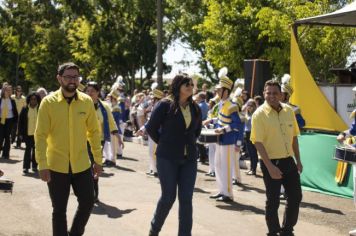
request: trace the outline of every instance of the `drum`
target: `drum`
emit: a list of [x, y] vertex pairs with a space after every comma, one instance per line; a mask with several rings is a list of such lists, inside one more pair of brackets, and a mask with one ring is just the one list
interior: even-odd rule
[[356, 150], [348, 148], [342, 147], [336, 147], [335, 150], [334, 159], [340, 161], [356, 163]]
[[14, 182], [9, 179], [5, 177], [0, 177], [0, 192], [8, 192], [12, 193], [13, 186]]
[[219, 142], [219, 139], [221, 135], [215, 133], [215, 129], [202, 129], [201, 133], [198, 139], [198, 142], [201, 143], [215, 143]]

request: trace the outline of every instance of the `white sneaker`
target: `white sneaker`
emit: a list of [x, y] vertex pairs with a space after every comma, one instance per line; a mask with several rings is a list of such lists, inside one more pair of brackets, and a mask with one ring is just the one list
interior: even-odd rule
[[356, 229], [349, 231], [349, 235], [352, 236], [356, 236]]

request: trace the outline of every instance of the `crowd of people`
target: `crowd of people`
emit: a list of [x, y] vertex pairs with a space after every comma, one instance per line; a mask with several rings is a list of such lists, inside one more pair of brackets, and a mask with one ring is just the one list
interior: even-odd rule
[[[302, 170], [297, 139], [299, 129], [306, 125], [299, 108], [289, 103], [289, 98], [293, 91], [289, 83], [290, 78], [284, 78], [282, 86], [274, 80], [266, 82], [263, 94], [251, 98], [243, 83], [234, 83], [227, 75], [227, 69], [223, 68], [219, 74], [219, 84], [210, 87], [205, 83], [200, 88], [187, 74], [179, 74], [173, 80], [169, 90], [160, 90], [155, 82], [149, 90], [134, 90], [132, 97], [125, 93], [125, 84], [120, 76], [107, 94], [97, 82], [91, 81], [83, 83], [79, 73], [79, 67], [73, 63], [66, 63], [59, 66], [57, 74], [60, 89], [49, 93], [42, 87], [24, 97], [21, 87], [16, 85], [15, 92], [7, 82], [2, 85], [0, 104], [1, 113], [0, 138], [2, 158], [9, 159], [11, 142], [18, 149], [24, 141], [23, 173], [38, 172], [41, 179], [47, 183], [53, 207], [52, 227], [54, 235], [82, 235], [94, 203], [99, 201], [99, 177], [103, 167], [117, 166], [117, 162], [123, 155], [124, 141], [133, 136], [142, 136], [148, 139], [150, 163], [147, 174], [159, 178], [162, 192], [151, 223], [150, 236], [158, 235], [175, 200], [178, 188], [179, 210], [179, 220], [178, 235], [183, 236], [190, 235], [193, 223], [192, 214], [192, 201], [198, 162], [209, 163], [209, 170], [206, 175], [216, 178], [217, 193], [209, 197], [217, 201], [226, 202], [234, 202], [233, 185], [242, 185], [242, 174], [239, 164], [241, 158], [249, 158], [251, 164], [245, 175], [256, 175], [258, 164], [258, 154], [262, 160], [260, 164], [266, 189], [266, 220], [268, 228], [268, 235], [293, 235], [293, 228], [297, 222], [299, 206], [302, 196], [299, 175]], [[68, 234], [66, 215], [66, 209], [71, 184], [79, 205]], [[215, 143], [197, 142], [202, 130], [213, 130], [218, 139]], [[280, 196], [285, 191], [287, 206], [284, 220], [281, 227], [278, 217], [278, 211]], [[270, 136], [272, 132], [277, 134]]]

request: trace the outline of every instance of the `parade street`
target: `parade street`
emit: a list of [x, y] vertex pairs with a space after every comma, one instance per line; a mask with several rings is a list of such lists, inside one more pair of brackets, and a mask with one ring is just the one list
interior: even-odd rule
[[[140, 144], [125, 142], [124, 159], [118, 160], [116, 167], [106, 168], [99, 182], [99, 203], [95, 205], [84, 235], [93, 236], [103, 235], [108, 236], [143, 236], [148, 235], [150, 224], [160, 192], [160, 186], [157, 178], [147, 176], [148, 162], [147, 147]], [[205, 176], [208, 167], [199, 163], [197, 181], [195, 187], [193, 202], [193, 227], [192, 236], [232, 236], [236, 235], [247, 236], [265, 235], [267, 231], [264, 215], [265, 197], [264, 184], [258, 167], [258, 177], [246, 175], [244, 169], [242, 175], [243, 186], [234, 186], [234, 203], [218, 203], [208, 197], [216, 192], [217, 186], [214, 178]], [[43, 236], [52, 235], [51, 222], [52, 207], [46, 184], [31, 172], [25, 177], [22, 173], [23, 150], [13, 149], [9, 160], [0, 159], [0, 169], [4, 171], [5, 175], [15, 182], [12, 194], [8, 193], [0, 193], [0, 235]], [[356, 211], [352, 199], [339, 198], [312, 192], [303, 191], [303, 196], [298, 223], [295, 228], [295, 235], [320, 235], [324, 236], [345, 235], [352, 229], [356, 227]], [[176, 201], [169, 215], [160, 235], [165, 236], [172, 236], [177, 235], [178, 215]], [[75, 196], [71, 193], [68, 205], [67, 219], [70, 227], [77, 204]], [[281, 201], [280, 214], [284, 211], [285, 201]], [[280, 215], [280, 221], [284, 217]]]

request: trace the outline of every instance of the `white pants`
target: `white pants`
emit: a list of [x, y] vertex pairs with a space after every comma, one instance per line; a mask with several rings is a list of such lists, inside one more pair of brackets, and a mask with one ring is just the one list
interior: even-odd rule
[[209, 173], [214, 172], [215, 172], [215, 156], [216, 144], [214, 143], [212, 143], [208, 145], [209, 154], [208, 152], [209, 160]]
[[157, 172], [156, 153], [155, 155], [157, 145], [148, 135], [148, 141], [149, 157], [149, 169], [153, 171], [153, 172]]
[[232, 178], [233, 174], [233, 170], [235, 167], [235, 159], [236, 153], [234, 149], [234, 145], [222, 145], [216, 144], [215, 159], [215, 166], [216, 180], [218, 185], [219, 193], [229, 197], [233, 200]]
[[[121, 123], [120, 123], [119, 127], [117, 128], [119, 128], [121, 132], [120, 136], [122, 141], [123, 141], [123, 136], [125, 128], [125, 123], [123, 122]], [[118, 145], [117, 152], [115, 152], [119, 155], [123, 155], [123, 150], [121, 145]]]
[[116, 157], [113, 157], [113, 153], [112, 149], [111, 142], [107, 141], [104, 142], [103, 152], [103, 156], [105, 159], [106, 160], [111, 161], [115, 163], [116, 161]]
[[116, 135], [111, 135], [111, 146], [113, 158], [116, 159], [118, 152], [119, 148], [118, 139]]
[[241, 179], [240, 162], [240, 152], [236, 152], [234, 147], [234, 165], [232, 167], [232, 175], [233, 179], [235, 179], [240, 183], [241, 183]]

